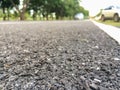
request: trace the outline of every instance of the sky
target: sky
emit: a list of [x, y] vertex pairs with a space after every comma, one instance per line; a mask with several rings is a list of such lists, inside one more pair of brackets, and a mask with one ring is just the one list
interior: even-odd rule
[[99, 14], [100, 9], [103, 9], [111, 5], [119, 5], [120, 7], [120, 0], [81, 0], [80, 5], [84, 7], [85, 9], [89, 10], [90, 16], [95, 16], [98, 12]]

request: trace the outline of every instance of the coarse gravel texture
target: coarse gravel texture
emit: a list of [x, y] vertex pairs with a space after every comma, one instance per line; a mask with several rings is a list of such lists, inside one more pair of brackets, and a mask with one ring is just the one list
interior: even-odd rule
[[120, 45], [114, 40], [109, 36], [101, 30], [90, 21], [33, 21], [35, 22], [28, 21], [24, 22], [24, 21], [19, 22], [0, 22], [0, 90], [120, 90]]

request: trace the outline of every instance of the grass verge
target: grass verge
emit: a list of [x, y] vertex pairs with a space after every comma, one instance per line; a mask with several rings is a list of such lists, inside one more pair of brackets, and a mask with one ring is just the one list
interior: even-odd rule
[[120, 27], [120, 22], [115, 22], [111, 20], [107, 20], [103, 22], [98, 20], [96, 21], [104, 24], [111, 25], [116, 27]]

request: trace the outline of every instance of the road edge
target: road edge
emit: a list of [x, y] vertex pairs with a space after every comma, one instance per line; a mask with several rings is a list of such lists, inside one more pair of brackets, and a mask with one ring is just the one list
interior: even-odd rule
[[95, 21], [91, 20], [93, 23], [106, 33], [115, 40], [119, 43], [120, 46], [120, 29], [116, 27], [109, 25], [104, 25], [106, 24], [99, 23]]

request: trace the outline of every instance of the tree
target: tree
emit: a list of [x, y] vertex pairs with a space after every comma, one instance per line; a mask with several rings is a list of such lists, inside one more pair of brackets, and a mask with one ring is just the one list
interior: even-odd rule
[[36, 16], [38, 13], [38, 11], [42, 13], [44, 13], [44, 9], [43, 8], [45, 4], [45, 0], [30, 0], [28, 10], [33, 10], [33, 19], [37, 17]]
[[[6, 19], [7, 16], [9, 21], [9, 15], [10, 17], [9, 12], [9, 11], [12, 7], [13, 9], [13, 7], [12, 3], [8, 0], [0, 0], [1, 7], [3, 11], [4, 17], [3, 15], [3, 20], [7, 20]], [[18, 0], [15, 0], [15, 4], [19, 4]], [[7, 12], [7, 13], [6, 14], [6, 12]]]
[[21, 3], [22, 7], [20, 10], [18, 3], [17, 5], [15, 2], [17, 0], [12, 1], [14, 0], [10, 0], [10, 1], [17, 11], [18, 12], [20, 16], [20, 20], [25, 20], [25, 14], [29, 4], [30, 0], [23, 0], [19, 0], [19, 3], [21, 1], [22, 5]]
[[73, 17], [76, 13], [80, 13], [79, 12], [80, 5], [79, 4], [80, 0], [57, 0], [60, 1], [56, 4], [57, 6], [55, 8], [55, 12], [57, 17], [68, 17], [73, 18]]
[[2, 0], [0, 1], [1, 5], [1, 6], [3, 13], [4, 17], [3, 15], [3, 20], [6, 20], [6, 17], [5, 8], [9, 6], [8, 5], [6, 1], [7, 0]]
[[[48, 15], [49, 15], [54, 12], [55, 12], [56, 5], [58, 5], [58, 2], [62, 0], [30, 0], [30, 4], [29, 9], [33, 10], [35, 12], [33, 13], [38, 13], [38, 11], [45, 17], [47, 18], [48, 21]], [[34, 16], [36, 15], [34, 14], [33, 14]]]
[[89, 11], [84, 9], [82, 6], [80, 6], [79, 11], [80, 12], [84, 14], [84, 16], [89, 16]]
[[[51, 13], [55, 13], [56, 17], [56, 19], [59, 19], [64, 17], [68, 17], [72, 18], [76, 13], [82, 12], [86, 15], [89, 13], [83, 9], [85, 8], [79, 6], [79, 4], [80, 0], [0, 0], [3, 10], [4, 16], [5, 14], [4, 19], [6, 18], [5, 8], [6, 10], [6, 7], [8, 12], [9, 10], [9, 8], [13, 8], [14, 7], [20, 18], [20, 20], [25, 20], [25, 15], [26, 11], [31, 10], [33, 10], [33, 16], [35, 19], [36, 15], [38, 15], [39, 14], [40, 16], [40, 12], [43, 16], [44, 18], [45, 16], [48, 21], [48, 16], [51, 15], [53, 14]], [[8, 14], [7, 14], [9, 17], [9, 11]], [[21, 8], [18, 6], [22, 6]]]
[[66, 12], [66, 16], [72, 17], [77, 13], [79, 12], [79, 6], [80, 8], [78, 0], [65, 0], [65, 4]]
[[46, 0], [46, 1], [43, 8], [44, 8], [45, 15], [48, 21], [48, 15], [54, 12], [55, 14], [56, 12], [56, 17], [58, 20], [59, 16], [63, 16], [62, 15], [64, 12], [63, 13], [64, 9], [64, 5], [62, 1], [63, 0]]
[[[51, 15], [51, 13], [55, 13], [56, 15], [56, 19], [58, 19], [64, 17], [72, 17], [77, 13], [80, 11], [80, 7], [79, 4], [80, 0], [30, 0], [30, 4], [29, 8], [35, 12], [33, 13], [37, 13], [39, 10], [41, 12], [43, 16], [45, 16], [48, 20], [48, 15]], [[37, 14], [33, 14], [35, 18], [35, 16]]]
[[57, 0], [59, 1], [55, 0], [57, 1], [53, 3], [55, 3], [54, 7], [52, 7], [53, 13], [54, 11], [56, 15], [56, 19], [58, 19], [64, 17], [65, 15], [66, 10], [65, 9], [65, 5], [64, 0]]

